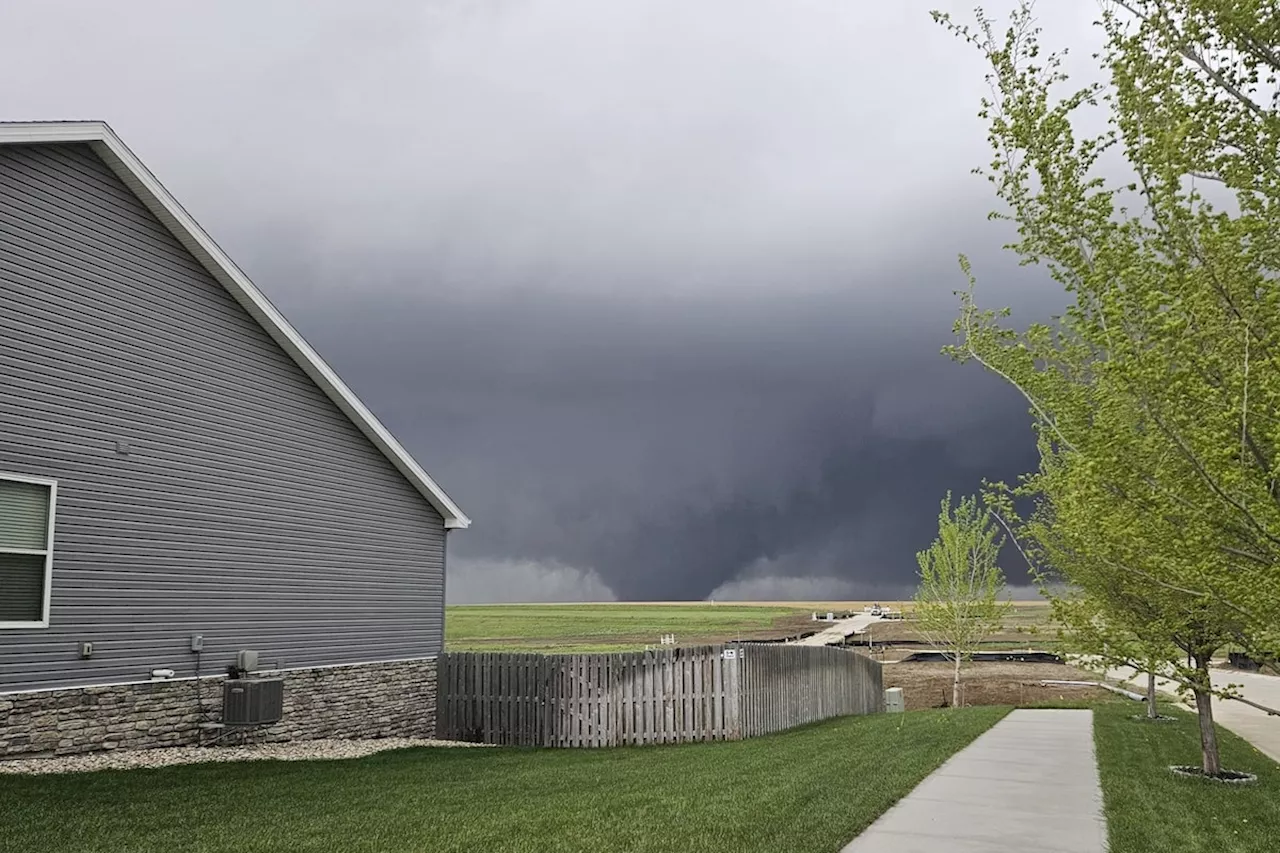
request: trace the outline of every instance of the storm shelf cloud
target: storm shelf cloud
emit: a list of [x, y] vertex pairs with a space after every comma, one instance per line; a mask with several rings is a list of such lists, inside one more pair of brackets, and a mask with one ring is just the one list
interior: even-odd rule
[[[1052, 285], [999, 251], [1010, 234], [984, 217], [995, 202], [969, 169], [988, 158], [977, 110], [984, 86], [980, 58], [929, 21], [929, 4], [775, 0], [728, 2], [528, 0], [337, 3], [227, 2], [198, 8], [156, 1], [114, 5], [53, 0], [0, 7], [0, 119], [101, 118], [111, 123], [476, 522], [450, 539], [448, 592], [451, 600], [753, 599], [896, 598], [912, 587], [916, 553], [933, 538], [939, 497], [1025, 472], [1037, 461], [1025, 404], [997, 379], [938, 354], [951, 337], [960, 251], [973, 257], [983, 302], [1014, 305], [1020, 318], [1047, 318], [1064, 298]], [[1046, 10], [1056, 32], [1087, 42], [1093, 7]]]

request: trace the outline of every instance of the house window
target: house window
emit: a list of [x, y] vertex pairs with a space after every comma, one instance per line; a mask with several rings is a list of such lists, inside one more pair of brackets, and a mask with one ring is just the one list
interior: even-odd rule
[[0, 473], [0, 628], [22, 628], [47, 627], [48, 622], [55, 506], [57, 481]]

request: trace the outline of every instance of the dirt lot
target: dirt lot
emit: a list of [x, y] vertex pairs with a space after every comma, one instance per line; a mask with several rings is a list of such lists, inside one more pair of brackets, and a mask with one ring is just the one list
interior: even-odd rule
[[[1096, 688], [1058, 685], [1041, 687], [1040, 680], [1070, 680], [1093, 681], [1096, 677], [1067, 665], [1006, 663], [966, 663], [961, 674], [962, 703], [968, 705], [1024, 704], [1028, 703], [1094, 699], [1106, 696], [1106, 692]], [[907, 710], [912, 710], [950, 705], [952, 680], [952, 665], [945, 663], [887, 663], [884, 667], [884, 687], [903, 687]]]
[[[985, 639], [987, 644], [998, 645], [1040, 646], [1057, 643], [1056, 631], [1051, 622], [1051, 610], [1046, 604], [1018, 602], [1004, 619], [1002, 629]], [[900, 621], [885, 621], [874, 624], [870, 632], [876, 644], [900, 641], [923, 640], [917, 632], [915, 620], [908, 618]]]
[[[1005, 618], [1001, 629], [987, 638], [981, 645], [982, 650], [1031, 649], [1046, 651], [1059, 651], [1060, 644], [1048, 604], [1033, 602], [1017, 602]], [[876, 659], [886, 663], [895, 662], [921, 648], [933, 647], [919, 632], [909, 612], [906, 620], [878, 622], [871, 626], [868, 632], [849, 639], [848, 643], [868, 650]]]

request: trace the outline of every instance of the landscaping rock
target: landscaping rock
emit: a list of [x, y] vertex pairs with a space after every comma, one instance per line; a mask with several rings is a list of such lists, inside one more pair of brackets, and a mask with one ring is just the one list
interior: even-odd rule
[[[480, 747], [489, 745], [430, 739], [382, 738], [365, 740], [317, 740], [237, 746], [203, 747], [185, 746], [63, 756], [52, 758], [35, 758], [0, 761], [0, 773], [17, 774], [43, 774], [82, 772], [115, 769], [153, 768], [183, 764], [264, 760], [298, 761], [303, 760], [328, 760], [357, 758], [383, 751], [411, 747]], [[111, 750], [117, 745], [109, 742], [102, 746]]]

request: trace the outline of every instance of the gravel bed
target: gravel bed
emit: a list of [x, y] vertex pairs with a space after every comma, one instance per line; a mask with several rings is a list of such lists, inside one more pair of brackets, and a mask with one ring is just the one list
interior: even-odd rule
[[197, 747], [191, 746], [100, 752], [49, 758], [33, 758], [0, 761], [0, 774], [46, 774], [121, 769], [152, 768], [183, 764], [264, 760], [280, 760], [289, 761], [346, 759], [362, 757], [382, 751], [412, 747], [483, 747], [487, 744], [428, 739], [382, 738], [362, 740], [316, 740], [236, 746]]

